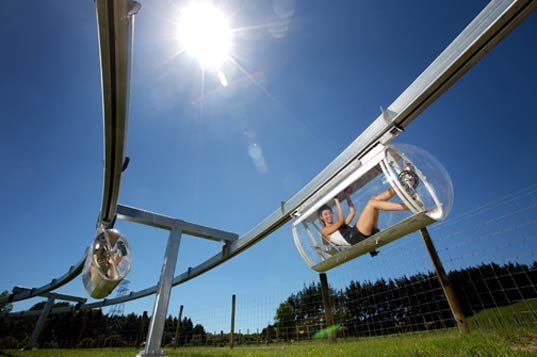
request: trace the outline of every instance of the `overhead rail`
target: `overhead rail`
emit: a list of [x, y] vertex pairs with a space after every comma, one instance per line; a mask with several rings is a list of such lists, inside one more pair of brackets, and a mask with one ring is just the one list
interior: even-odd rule
[[97, 16], [101, 70], [104, 137], [104, 159], [103, 192], [98, 226], [104, 228], [113, 226], [120, 189], [121, 175], [124, 167], [128, 162], [125, 153], [127, 137], [132, 59], [132, 50], [134, 18], [140, 7], [139, 3], [131, 0], [95, 0]]
[[[190, 268], [173, 279], [173, 286], [178, 285], [198, 276], [222, 263], [252, 246], [289, 221], [297, 208], [306, 203], [312, 196], [328, 189], [324, 186], [336, 176], [352, 169], [352, 164], [379, 143], [388, 143], [411, 123], [414, 119], [486, 54], [537, 7], [537, 0], [492, 0], [462, 32], [386, 110], [374, 120], [372, 124], [309, 183], [255, 227], [238, 239], [224, 246], [222, 251], [195, 267]], [[105, 188], [103, 192], [103, 205], [101, 211], [101, 222], [112, 222], [117, 208], [117, 201], [121, 171], [116, 170], [112, 176], [118, 178], [109, 182], [105, 173]], [[157, 291], [157, 285], [137, 292], [132, 292], [126, 296], [77, 306], [81, 309], [97, 308], [130, 301], [153, 294]], [[112, 152], [123, 152], [126, 130], [124, 120], [122, 140], [116, 140], [113, 144], [122, 148]], [[59, 313], [72, 310], [76, 307], [54, 308], [51, 313]], [[113, 145], [107, 141], [113, 139], [105, 134], [105, 146]], [[121, 0], [114, 3], [134, 3], [131, 1]], [[118, 168], [116, 161], [109, 169]], [[123, 156], [116, 155], [115, 159], [123, 160]], [[106, 2], [97, 0], [97, 4]], [[104, 200], [110, 195], [110, 200]], [[0, 299], [0, 303], [7, 299]], [[105, 114], [105, 127], [107, 123]]]

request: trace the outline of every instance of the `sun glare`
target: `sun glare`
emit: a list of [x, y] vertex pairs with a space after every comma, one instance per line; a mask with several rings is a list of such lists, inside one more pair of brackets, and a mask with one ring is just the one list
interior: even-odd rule
[[218, 9], [207, 3], [201, 2], [194, 2], [182, 11], [178, 24], [178, 34], [182, 47], [191, 55], [199, 61], [202, 66], [209, 68], [218, 69], [228, 57], [231, 45], [231, 31], [226, 17]]

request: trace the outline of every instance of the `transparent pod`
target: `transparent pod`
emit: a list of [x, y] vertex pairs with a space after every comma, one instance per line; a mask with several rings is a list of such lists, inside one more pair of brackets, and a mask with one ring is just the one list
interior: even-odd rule
[[[308, 265], [318, 271], [325, 271], [363, 254], [370, 253], [375, 254], [377, 248], [414, 231], [446, 217], [451, 210], [453, 199], [453, 187], [449, 176], [443, 166], [431, 155], [425, 151], [414, 146], [402, 144], [384, 146], [379, 144], [361, 159], [352, 163], [296, 211], [292, 227], [293, 236], [298, 250]], [[336, 222], [337, 210], [335, 206], [335, 197], [340, 201], [344, 216], [348, 219], [352, 204], [356, 212], [347, 229], [355, 231], [357, 222], [368, 202], [378, 200], [399, 203], [400, 210], [386, 211], [380, 210], [371, 235], [361, 234], [346, 241], [343, 235], [335, 236], [337, 232], [328, 236], [322, 234], [324, 225], [319, 216], [319, 211], [330, 209]]]
[[94, 298], [103, 298], [109, 295], [113, 290], [127, 275], [131, 268], [131, 251], [128, 243], [124, 236], [117, 230], [113, 229], [108, 229], [98, 232], [89, 249], [85, 262], [82, 277], [84, 287], [88, 294]]

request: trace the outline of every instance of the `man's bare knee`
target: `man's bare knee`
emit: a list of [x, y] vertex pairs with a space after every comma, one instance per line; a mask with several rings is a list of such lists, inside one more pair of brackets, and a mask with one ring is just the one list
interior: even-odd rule
[[379, 200], [375, 198], [377, 196], [372, 196], [369, 200], [366, 205], [367, 206], [374, 208], [376, 208], [378, 205]]

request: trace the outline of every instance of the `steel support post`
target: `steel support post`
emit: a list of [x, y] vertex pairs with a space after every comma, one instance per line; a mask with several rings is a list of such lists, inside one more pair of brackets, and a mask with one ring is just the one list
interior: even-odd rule
[[464, 313], [450, 281], [445, 271], [434, 245], [426, 228], [421, 228], [420, 232], [428, 252], [436, 271], [437, 276], [442, 288], [460, 333], [464, 335], [468, 334], [469, 330]]
[[176, 349], [177, 345], [177, 340], [178, 340], [181, 323], [182, 316], [183, 310], [183, 305], [180, 305], [180, 307], [176, 329], [174, 343], [174, 347], [172, 348]]
[[[319, 274], [321, 285], [321, 291], [325, 312], [326, 328], [334, 325], [334, 320], [333, 316], [331, 303], [329, 290], [326, 273], [321, 273]], [[336, 336], [334, 332], [330, 332], [328, 336], [330, 342], [336, 342]]]
[[54, 304], [55, 298], [52, 296], [48, 298], [35, 326], [27, 344], [24, 346], [23, 350], [29, 350], [34, 349], [41, 332], [42, 332], [44, 326], [47, 318]]
[[150, 323], [145, 350], [139, 353], [138, 356], [165, 356], [161, 348], [164, 327], [169, 301], [177, 260], [182, 231], [178, 228], [174, 228], [170, 232], [166, 249], [155, 301], [153, 312]]
[[236, 297], [236, 296], [234, 293], [232, 296], [232, 303], [231, 318], [230, 337], [230, 348], [232, 349], [234, 346], [234, 337], [235, 317]]

